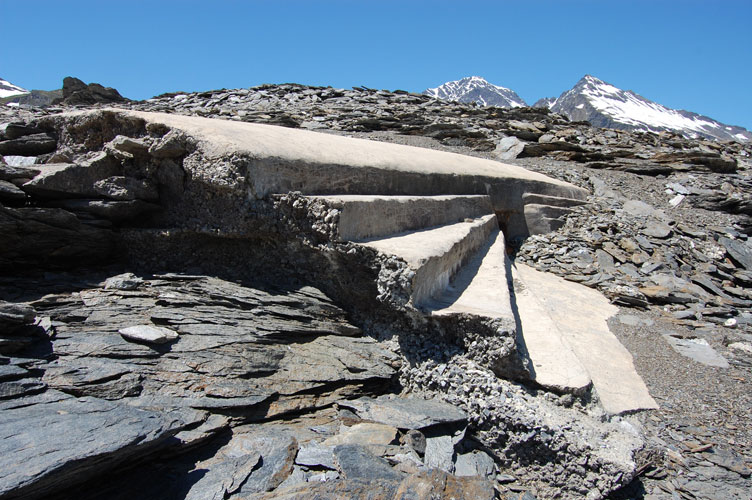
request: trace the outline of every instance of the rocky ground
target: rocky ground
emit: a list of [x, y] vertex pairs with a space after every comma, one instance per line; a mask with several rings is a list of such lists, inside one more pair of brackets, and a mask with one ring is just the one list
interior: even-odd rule
[[[420, 338], [407, 342], [382, 325], [375, 329], [366, 318], [353, 319], [322, 291], [290, 282], [209, 276], [188, 268], [127, 275], [122, 267], [79, 268], [82, 262], [108, 261], [114, 233], [147, 214], [169, 194], [154, 188], [173, 181], [154, 177], [139, 186], [120, 178], [108, 162], [89, 154], [86, 161], [111, 181], [92, 185], [94, 191], [70, 196], [71, 188], [38, 178], [32, 162], [69, 164], [83, 153], [47, 129], [28, 127], [76, 104], [92, 105], [86, 89], [76, 84], [74, 100], [46, 109], [23, 107], [0, 109], [0, 122], [19, 123], [2, 128], [0, 186], [2, 245], [0, 403], [9, 419], [3, 435], [15, 450], [31, 407], [40, 421], [87, 408], [61, 431], [37, 435], [49, 444], [39, 455], [22, 458], [35, 466], [21, 472], [9, 466], [20, 458], [6, 453], [0, 497], [47, 496], [71, 484], [71, 478], [97, 477], [101, 494], [114, 498], [135, 481], [154, 498], [407, 498], [416, 491], [469, 498], [549, 498], [579, 496], [623, 498], [750, 498], [752, 457], [750, 369], [752, 362], [752, 261], [749, 145], [690, 140], [676, 136], [597, 129], [536, 108], [505, 110], [442, 102], [415, 94], [361, 88], [348, 90], [287, 85], [160, 96], [147, 101], [116, 104], [130, 108], [274, 124], [458, 152], [515, 163], [590, 189], [588, 204], [555, 213], [557, 231], [516, 242], [514, 259], [603, 291], [622, 311], [610, 322], [661, 408], [604, 424], [587, 400], [555, 395], [498, 378], [453, 347]], [[640, 430], [647, 444], [636, 458], [636, 470], [620, 471], [570, 458], [585, 457], [589, 433], [616, 433], [619, 426]], [[186, 146], [175, 147], [166, 136], [145, 147], [163, 165], [178, 161]], [[104, 450], [89, 438], [115, 420], [124, 421], [121, 443]], [[52, 248], [75, 270], [31, 271]], [[111, 157], [140, 156], [145, 145], [121, 139], [109, 145]], [[16, 228], [42, 225], [46, 237], [31, 241]], [[573, 412], [579, 415], [577, 432], [564, 431]], [[567, 460], [550, 460], [543, 456], [563, 447]], [[93, 498], [91, 482], [74, 494]], [[61, 472], [61, 463], [86, 464]], [[634, 473], [638, 476], [625, 487], [613, 491]], [[383, 397], [402, 392], [406, 399]], [[133, 469], [136, 455], [144, 466]]]

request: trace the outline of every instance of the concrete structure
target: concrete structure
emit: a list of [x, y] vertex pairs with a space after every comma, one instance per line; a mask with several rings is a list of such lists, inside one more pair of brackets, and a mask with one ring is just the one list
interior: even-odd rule
[[[433, 150], [267, 125], [161, 113], [111, 110], [120, 114], [140, 118], [150, 123], [161, 123], [184, 133], [197, 141], [204, 164], [200, 173], [208, 178], [221, 176], [221, 172], [212, 172], [212, 165], [219, 165], [229, 157], [237, 158], [249, 195], [261, 198], [270, 194], [298, 191], [304, 194], [329, 195], [384, 195], [423, 196], [446, 195], [487, 195], [508, 238], [530, 234], [525, 216], [523, 195], [536, 194], [571, 201], [570, 205], [580, 203], [587, 195], [586, 191], [571, 184], [514, 166], [490, 160]], [[530, 225], [538, 227], [537, 221], [531, 220]]]
[[[227, 197], [235, 201], [257, 200], [294, 191], [319, 199], [326, 209], [305, 219], [322, 225], [334, 243], [350, 241], [401, 261], [399, 281], [389, 282], [401, 295], [403, 283], [410, 296], [403, 305], [403, 294], [395, 307], [408, 309], [436, 323], [482, 325], [487, 348], [498, 354], [493, 369], [499, 375], [523, 378], [527, 360], [531, 362], [530, 380], [551, 390], [581, 394], [593, 387], [606, 413], [616, 414], [657, 407], [635, 371], [630, 354], [609, 331], [606, 321], [617, 309], [596, 291], [509, 262], [505, 249], [505, 237], [526, 236], [529, 232], [555, 229], [570, 208], [583, 202], [587, 192], [568, 183], [494, 161], [424, 149], [266, 125], [167, 114], [112, 110], [104, 119], [126, 121], [137, 134], [158, 130], [162, 139], [148, 138], [149, 153], [159, 159], [171, 154], [173, 145], [181, 158], [181, 168], [189, 182], [207, 188], [192, 191], [209, 199]], [[218, 204], [205, 207], [200, 215], [216, 217], [217, 224], [225, 222]], [[525, 358], [521, 363], [510, 362], [507, 356]], [[132, 154], [147, 156], [144, 145]], [[327, 251], [336, 246], [325, 243]]]

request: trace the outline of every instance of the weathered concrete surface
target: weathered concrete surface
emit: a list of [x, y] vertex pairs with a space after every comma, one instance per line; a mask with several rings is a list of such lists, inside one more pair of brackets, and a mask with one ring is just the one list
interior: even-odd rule
[[[575, 283], [568, 282], [554, 275], [540, 272], [522, 264], [515, 264], [516, 275], [523, 286], [534, 295], [556, 325], [564, 338], [589, 374], [605, 411], [611, 414], [618, 414], [645, 409], [659, 408], [641, 378], [636, 372], [631, 355], [610, 331], [606, 320], [618, 312], [618, 308], [610, 304], [608, 300], [597, 291]], [[526, 325], [523, 317], [523, 332]]]
[[[584, 189], [522, 168], [490, 160], [433, 150], [267, 125], [169, 114], [118, 110], [109, 110], [118, 115], [141, 119], [148, 123], [165, 125], [190, 137], [197, 142], [202, 161], [187, 161], [186, 167], [195, 178], [222, 184], [227, 188], [244, 192], [251, 197], [262, 198], [270, 194], [297, 191], [307, 194], [441, 195], [458, 194], [488, 195], [502, 222], [514, 228], [509, 237], [527, 234], [523, 213], [523, 194], [532, 193], [583, 200], [587, 193]], [[228, 172], [228, 158], [241, 158], [235, 164], [236, 172]], [[64, 115], [68, 117], [81, 116], [81, 112]]]
[[583, 393], [591, 384], [591, 379], [586, 369], [579, 360], [537, 295], [542, 291], [527, 287], [520, 279], [520, 264], [511, 267], [514, 284], [514, 305], [521, 327], [517, 334], [522, 336], [529, 357], [532, 364], [532, 377], [535, 382], [543, 387], [562, 392]]
[[475, 218], [493, 213], [489, 197], [480, 195], [458, 196], [407, 196], [341, 195], [339, 196], [320, 196], [331, 206], [340, 210], [337, 232], [342, 240], [351, 241], [385, 236], [411, 230], [460, 222], [467, 218]]
[[487, 241], [459, 272], [442, 294], [436, 297], [427, 305], [427, 309], [433, 316], [439, 316], [453, 314], [472, 314], [492, 318], [514, 318], [511, 308], [506, 269], [506, 258], [504, 236], [500, 230], [494, 230]]
[[460, 267], [487, 239], [497, 226], [495, 215], [487, 215], [471, 221], [446, 225], [435, 228], [410, 232], [386, 238], [365, 241], [361, 243], [383, 253], [397, 256], [403, 259], [415, 272], [412, 282], [412, 304], [420, 306], [436, 294], [446, 289], [450, 279]]

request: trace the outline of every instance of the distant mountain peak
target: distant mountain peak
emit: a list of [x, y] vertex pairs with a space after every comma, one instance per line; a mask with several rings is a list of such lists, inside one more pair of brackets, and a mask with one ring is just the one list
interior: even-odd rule
[[2, 98], [16, 95], [27, 94], [29, 93], [29, 91], [11, 83], [4, 79], [0, 77], [0, 98]]
[[428, 88], [423, 94], [439, 99], [466, 103], [475, 102], [483, 106], [493, 106], [505, 108], [511, 108], [527, 106], [524, 100], [511, 89], [492, 84], [480, 76], [471, 76], [454, 81], [447, 82], [435, 88]]
[[693, 138], [699, 137], [725, 140], [752, 141], [752, 133], [741, 127], [726, 125], [708, 117], [687, 111], [672, 109], [649, 100], [630, 90], [623, 90], [592, 75], [586, 74], [569, 90], [563, 93], [557, 99], [549, 98], [541, 99], [534, 105], [540, 107], [549, 107], [552, 111], [562, 114], [575, 121], [588, 121], [595, 126], [628, 130], [640, 130], [656, 132], [671, 131]]

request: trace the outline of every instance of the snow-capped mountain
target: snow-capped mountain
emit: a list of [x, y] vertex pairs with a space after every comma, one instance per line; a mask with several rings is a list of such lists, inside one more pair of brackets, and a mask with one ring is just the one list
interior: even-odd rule
[[628, 130], [643, 130], [657, 132], [669, 130], [693, 138], [701, 137], [727, 140], [748, 141], [752, 140], [752, 133], [741, 127], [727, 125], [705, 116], [683, 110], [675, 110], [649, 100], [629, 90], [622, 90], [590, 75], [586, 75], [571, 89], [563, 93], [557, 99], [549, 98], [542, 99], [534, 104], [538, 107], [549, 107], [552, 111], [562, 114], [575, 121], [588, 121], [595, 126]]
[[29, 91], [13, 84], [1, 78], [0, 79], [0, 98], [9, 97], [9, 96], [25, 94], [29, 93]]
[[518, 96], [515, 92], [507, 88], [491, 84], [482, 77], [472, 76], [460, 80], [447, 82], [435, 88], [430, 88], [423, 92], [424, 94], [440, 99], [466, 103], [475, 102], [484, 106], [492, 106], [504, 108], [511, 108], [527, 106], [524, 100]]

